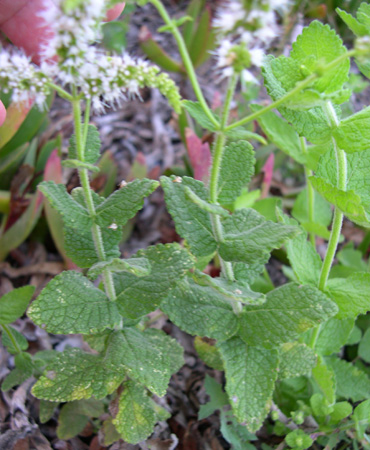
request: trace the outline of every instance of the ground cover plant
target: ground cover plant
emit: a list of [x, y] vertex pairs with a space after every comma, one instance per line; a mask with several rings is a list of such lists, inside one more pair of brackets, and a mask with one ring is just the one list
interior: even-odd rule
[[[180, 72], [186, 72], [197, 101], [183, 100], [176, 85], [168, 75], [147, 61], [109, 55], [93, 44], [100, 39], [100, 24], [113, 1], [58, 1], [55, 7], [41, 13], [54, 26], [54, 36], [45, 47], [41, 66], [33, 65], [24, 54], [3, 50], [0, 54], [0, 88], [15, 101], [32, 100], [42, 111], [53, 90], [72, 107], [74, 130], [63, 167], [77, 169], [81, 186], [68, 192], [64, 184], [44, 180], [37, 187], [63, 223], [63, 250], [70, 261], [82, 270], [66, 270], [55, 276], [30, 305], [26, 314], [36, 325], [52, 334], [81, 334], [90, 351], [75, 347], [29, 354], [27, 340], [9, 324], [23, 315], [33, 293], [33, 287], [19, 288], [0, 298], [0, 320], [3, 344], [15, 358], [15, 369], [6, 376], [1, 389], [6, 391], [34, 376], [33, 395], [40, 400], [40, 420], [46, 422], [62, 402], [58, 432], [65, 440], [81, 432], [90, 420], [105, 430], [104, 446], [121, 439], [133, 445], [146, 440], [157, 423], [171, 416], [157, 398], [165, 396], [170, 377], [183, 366], [183, 350], [173, 337], [151, 326], [148, 314], [160, 309], [177, 327], [195, 337], [194, 346], [207, 365], [224, 373], [224, 386], [208, 376], [204, 382], [211, 401], [199, 408], [199, 421], [220, 410], [221, 433], [233, 449], [275, 448], [258, 442], [261, 426], [278, 439], [278, 448], [369, 448], [370, 399], [368, 320], [366, 314], [370, 309], [370, 273], [360, 251], [348, 246], [338, 251], [344, 217], [365, 230], [370, 228], [370, 184], [367, 173], [370, 163], [370, 108], [344, 116], [341, 106], [353, 95], [348, 85], [351, 58], [365, 77], [369, 77], [370, 37], [370, 6], [363, 2], [354, 17], [340, 8], [337, 13], [357, 37], [349, 51], [334, 30], [315, 19], [296, 38], [289, 56], [263, 55], [276, 33], [276, 11], [282, 14], [289, 4], [282, 2], [231, 3], [220, 9], [214, 23], [218, 72], [228, 82], [222, 105], [215, 112], [209, 106], [200, 87], [186, 40], [202, 26], [188, 27], [197, 15], [171, 19], [160, 0], [140, 1], [154, 5], [165, 24], [159, 31], [173, 35], [182, 59]], [[105, 198], [90, 188], [91, 174], [99, 173], [100, 141], [98, 129], [89, 123], [92, 110], [104, 114], [106, 109], [139, 95], [143, 86], [160, 90], [179, 117], [214, 135], [212, 149], [196, 177], [172, 175], [160, 177], [160, 182], [146, 178], [120, 182], [119, 188]], [[289, 216], [280, 199], [248, 189], [256, 168], [256, 153], [251, 143], [269, 141], [304, 168], [306, 188], [299, 194]], [[123, 229], [142, 207], [146, 198], [161, 186], [167, 208], [184, 243], [157, 244], [141, 250], [122, 260], [119, 248]], [[255, 82], [253, 66], [261, 66], [269, 104], [248, 103], [249, 113], [239, 119], [229, 117], [237, 86]], [[284, 248], [287, 283], [275, 288], [264, 269], [273, 251]], [[220, 275], [212, 278], [205, 269], [210, 263], [220, 267]], [[357, 356], [346, 360], [341, 349], [351, 345]], [[328, 241], [323, 259], [317, 248], [318, 238]], [[260, 125], [260, 135], [248, 127], [255, 120]]]

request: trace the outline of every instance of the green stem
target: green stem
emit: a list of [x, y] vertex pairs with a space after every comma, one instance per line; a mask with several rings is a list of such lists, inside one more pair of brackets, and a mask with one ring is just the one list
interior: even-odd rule
[[83, 148], [87, 147], [86, 146], [88, 131], [89, 126], [89, 122], [91, 107], [91, 99], [88, 99], [86, 102], [85, 110], [84, 115], [84, 119], [83, 138], [82, 142], [83, 144]]
[[[309, 177], [313, 175], [313, 171], [305, 165], [304, 168], [306, 182], [307, 190], [307, 203], [309, 223], [314, 223], [314, 190], [312, 185], [309, 179]], [[306, 139], [304, 137], [300, 137], [300, 141], [303, 154], [307, 156], [308, 152], [307, 151]], [[316, 248], [315, 233], [311, 232], [309, 235], [310, 240], [315, 249]]]
[[173, 35], [178, 45], [179, 50], [182, 60], [195, 94], [205, 113], [212, 123], [218, 128], [219, 124], [217, 120], [208, 106], [198, 82], [194, 67], [190, 57], [184, 40], [176, 25], [175, 24], [168, 14], [165, 8], [160, 0], [149, 0], [156, 8], [164, 21], [169, 28]]
[[3, 329], [8, 336], [17, 352], [18, 353], [22, 353], [22, 351], [13, 335], [13, 334], [10, 328], [6, 325], [3, 324], [1, 325]]
[[70, 102], [74, 101], [73, 100], [73, 96], [59, 86], [51, 82], [48, 82], [47, 84], [50, 88], [54, 90], [58, 93], [60, 97]]
[[[106, 261], [106, 256], [104, 248], [101, 230], [99, 226], [94, 221], [96, 213], [89, 181], [88, 169], [78, 169], [81, 184], [84, 194], [86, 204], [89, 214], [93, 221], [92, 230], [92, 234], [96, 251], [100, 261]], [[85, 111], [85, 121], [84, 134], [82, 134], [81, 117], [81, 112], [80, 99], [75, 95], [72, 102], [74, 121], [76, 141], [77, 158], [84, 163], [85, 157], [84, 153], [86, 140], [85, 133], [87, 129], [88, 118]], [[112, 274], [108, 269], [103, 272], [103, 279], [106, 292], [110, 300], [114, 301], [116, 297]]]
[[[319, 77], [319, 73], [314, 73], [304, 80], [300, 82], [290, 91], [282, 97], [269, 105], [256, 112], [251, 114], [244, 118], [228, 126], [224, 131], [229, 131], [235, 128], [243, 125], [256, 119], [267, 112], [278, 107], [289, 99], [308, 86], [315, 80]], [[343, 60], [352, 56], [356, 53], [353, 49], [344, 53], [340, 56], [334, 60], [322, 69], [322, 71], [326, 71], [330, 70], [337, 65]]]
[[[230, 79], [225, 99], [221, 120], [221, 129], [218, 133], [213, 151], [212, 166], [211, 170], [209, 191], [210, 193], [210, 202], [214, 204], [218, 204], [218, 183], [221, 164], [226, 138], [224, 131], [228, 121], [231, 102], [234, 94], [238, 79], [238, 77], [235, 73]], [[223, 230], [220, 216], [211, 214], [211, 220], [214, 234], [217, 242], [223, 242]], [[222, 272], [229, 281], [235, 281], [232, 265], [232, 263], [223, 260], [218, 254]], [[232, 302], [232, 306], [235, 313], [238, 314], [242, 311], [242, 305], [238, 302]]]
[[[318, 288], [324, 292], [331, 268], [336, 252], [340, 237], [343, 220], [343, 213], [335, 206], [332, 228], [325, 257], [323, 263], [320, 275]], [[336, 141], [333, 136], [332, 140], [336, 156], [337, 170], [337, 188], [344, 191], [346, 190], [347, 180], [347, 161], [345, 152], [339, 148]], [[332, 128], [338, 127], [339, 123], [336, 113], [331, 102], [327, 102], [323, 108], [327, 118]], [[320, 326], [313, 330], [310, 341], [310, 347], [314, 348], [320, 332]]]

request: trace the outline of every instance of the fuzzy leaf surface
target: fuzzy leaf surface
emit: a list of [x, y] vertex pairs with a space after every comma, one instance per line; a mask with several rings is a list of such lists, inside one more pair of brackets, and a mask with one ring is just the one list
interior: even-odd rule
[[[324, 25], [318, 21], [312, 21], [309, 26], [304, 28], [302, 34], [298, 36], [296, 41], [293, 45], [290, 57], [297, 61], [299, 65], [303, 65], [310, 73], [314, 73], [317, 68], [321, 65], [326, 65], [342, 55], [347, 51], [342, 41], [335, 31], [330, 28], [329, 25]], [[313, 87], [318, 91], [324, 93], [332, 93], [342, 89], [343, 85], [348, 79], [348, 73], [350, 65], [349, 58], [346, 58], [336, 66], [329, 70], [325, 70], [323, 75], [313, 83]]]
[[219, 347], [224, 363], [226, 379], [226, 391], [229, 397], [232, 410], [234, 414], [239, 422], [245, 422], [248, 430], [254, 432], [260, 428], [271, 406], [274, 386], [278, 373], [279, 356], [278, 351], [274, 349], [268, 350], [268, 349], [248, 347], [240, 338], [235, 337], [219, 345]]
[[336, 381], [333, 369], [329, 366], [327, 366], [325, 362], [321, 356], [319, 356], [316, 367], [313, 369], [312, 374], [313, 378], [324, 396], [327, 400], [330, 406], [335, 403]]
[[3, 324], [5, 325], [13, 322], [22, 316], [26, 310], [29, 303], [33, 295], [35, 288], [34, 286], [25, 286], [13, 290], [4, 295], [0, 299], [0, 325]]
[[333, 129], [333, 135], [341, 149], [348, 153], [361, 152], [369, 149], [370, 145], [370, 106], [357, 113], [350, 116], [342, 120], [337, 128]]
[[354, 273], [345, 279], [341, 278], [328, 280], [327, 287], [328, 295], [335, 301], [338, 306], [339, 310], [337, 318], [341, 319], [350, 318], [356, 318], [358, 314], [366, 314], [366, 312], [370, 310], [370, 273], [364, 273]]
[[143, 207], [144, 199], [158, 187], [159, 183], [155, 180], [143, 179], [142, 180], [136, 179], [112, 194], [96, 208], [96, 221], [99, 226], [103, 227], [107, 227], [113, 223], [117, 225], [124, 225]]
[[219, 246], [219, 250], [221, 257], [227, 261], [233, 261], [242, 262], [250, 264], [259, 260], [263, 260], [273, 249], [281, 247], [287, 240], [295, 236], [298, 231], [297, 227], [268, 221], [253, 209], [241, 209], [222, 221], [224, 229], [224, 240]]
[[[269, 111], [258, 118], [258, 122], [264, 132], [272, 143], [278, 148], [296, 161], [302, 164], [305, 163], [305, 157], [303, 154], [299, 137], [293, 127], [275, 113], [271, 111]], [[262, 109], [262, 107], [258, 105], [252, 105], [252, 110], [255, 111]]]
[[355, 191], [351, 190], [344, 191], [337, 188], [320, 177], [310, 177], [310, 181], [315, 189], [328, 201], [341, 210], [346, 217], [355, 223], [366, 228], [370, 228], [370, 214], [365, 207], [359, 195]]
[[211, 131], [215, 131], [216, 127], [214, 123], [208, 118], [199, 102], [196, 102], [188, 100], [183, 100], [182, 105], [190, 115], [190, 116], [196, 120], [196, 122], [204, 128]]
[[161, 397], [165, 395], [168, 385], [171, 376], [184, 364], [182, 347], [173, 339], [160, 330], [152, 329], [141, 331], [136, 328], [125, 328], [120, 332], [114, 333], [110, 338], [107, 351], [107, 359], [116, 367], [127, 373], [127, 375], [144, 385], [152, 392]]
[[224, 278], [219, 277], [217, 278], [212, 277], [202, 272], [195, 270], [192, 276], [196, 283], [202, 286], [208, 286], [212, 288], [216, 291], [233, 300], [239, 301], [246, 304], [262, 304], [265, 300], [265, 296], [261, 293], [252, 291], [248, 285], [249, 284], [235, 281], [230, 281]]
[[[75, 264], [82, 268], [88, 268], [100, 261], [97, 255], [91, 229], [76, 229], [66, 226], [64, 229], [64, 244], [67, 255]], [[116, 230], [105, 227], [100, 229], [101, 231], [104, 247], [107, 259], [116, 258], [120, 257], [119, 243], [122, 237], [122, 231], [120, 227]], [[72, 195], [73, 199], [84, 207], [86, 206], [82, 188], [76, 188], [72, 190]], [[95, 207], [99, 206], [105, 199], [94, 192], [91, 192]]]
[[[7, 328], [9, 328], [11, 332], [13, 337], [21, 351], [24, 351], [28, 349], [28, 342], [24, 335], [12, 327], [10, 326]], [[16, 355], [18, 352], [18, 348], [15, 347], [12, 341], [9, 337], [8, 334], [3, 331], [2, 330], [1, 340], [2, 344], [7, 350], [10, 354]]]
[[148, 260], [144, 258], [137, 258], [123, 259], [115, 258], [109, 261], [99, 262], [95, 264], [89, 269], [88, 273], [88, 277], [93, 280], [97, 278], [103, 271], [107, 269], [112, 272], [128, 272], [134, 275], [139, 276], [145, 276], [150, 274], [151, 268]]
[[226, 146], [223, 153], [220, 169], [217, 194], [219, 203], [223, 205], [229, 205], [233, 204], [234, 200], [240, 195], [242, 188], [249, 184], [254, 173], [255, 160], [253, 147], [248, 141], [241, 141], [233, 142]]
[[54, 401], [67, 402], [75, 400], [87, 399], [93, 396], [98, 399], [103, 398], [112, 393], [124, 379], [125, 373], [112, 366], [107, 364], [105, 360], [102, 356], [83, 352], [80, 348], [72, 348], [58, 354], [54, 360], [48, 366], [46, 375], [42, 375], [34, 386], [32, 390], [33, 395], [38, 398], [50, 401]]
[[91, 228], [92, 223], [87, 210], [73, 199], [67, 192], [66, 187], [62, 184], [57, 184], [52, 181], [46, 181], [39, 184], [39, 189], [49, 201], [52, 207], [58, 211], [61, 214], [64, 224], [69, 227], [75, 229], [81, 229], [83, 230]]
[[367, 374], [359, 369], [349, 362], [340, 359], [336, 357], [331, 357], [326, 359], [327, 363], [333, 370], [335, 375], [337, 386], [336, 393], [339, 398], [351, 399], [352, 401], [356, 402], [368, 399], [370, 390], [370, 379]]
[[212, 225], [209, 214], [187, 198], [184, 187], [187, 186], [199, 197], [204, 201], [208, 200], [207, 192], [203, 183], [188, 177], [184, 177], [180, 180], [173, 176], [171, 177], [161, 177], [160, 181], [164, 191], [166, 204], [169, 211], [175, 223], [176, 230], [188, 243], [193, 254], [197, 257], [207, 256], [215, 252], [217, 244], [213, 235]]
[[335, 303], [330, 300], [327, 296], [314, 287], [307, 285], [300, 285], [297, 283], [289, 283], [270, 292], [266, 296], [266, 301], [263, 305], [253, 306], [245, 306], [240, 316], [241, 327], [239, 333], [243, 340], [248, 344], [254, 346], [262, 346], [269, 348], [294, 340], [302, 333], [308, 329], [321, 323], [337, 313], [338, 309]]
[[[282, 56], [275, 58], [270, 54], [265, 60], [262, 70], [267, 91], [274, 102], [281, 98], [289, 91], [294, 88], [295, 84], [303, 80], [299, 65], [295, 60]], [[278, 108], [283, 117], [291, 123], [300, 136], [305, 136], [308, 140], [314, 144], [322, 144], [330, 141], [331, 135], [331, 131], [321, 107], [314, 107], [300, 111], [290, 109], [284, 105]]]
[[104, 292], [97, 288], [86, 278], [80, 273], [72, 271], [64, 271], [50, 281], [30, 307], [27, 313], [33, 322], [51, 333], [58, 334], [71, 334], [78, 333], [87, 334], [107, 328], [112, 327], [119, 322], [120, 318], [115, 302], [110, 302]]
[[148, 397], [144, 388], [131, 380], [125, 383], [123, 391], [120, 396], [117, 416], [113, 419], [113, 423], [123, 439], [130, 444], [136, 444], [146, 439], [152, 432], [156, 422], [157, 422], [157, 417], [152, 405], [152, 400]]
[[[101, 144], [100, 137], [99, 133], [97, 129], [94, 125], [88, 124], [88, 131], [86, 141], [84, 157], [84, 162], [94, 165], [98, 160], [100, 156], [100, 152]], [[79, 159], [77, 154], [76, 143], [76, 136], [73, 134], [70, 139], [69, 144], [68, 154], [70, 159]]]
[[193, 258], [189, 252], [176, 243], [173, 244], [159, 245], [149, 247], [136, 253], [133, 258], [147, 258], [152, 269], [150, 274], [146, 276], [138, 277], [130, 273], [115, 274], [115, 281], [117, 296], [117, 303], [120, 313], [124, 316], [133, 319], [138, 318], [158, 308], [163, 300], [187, 272], [194, 264]]
[[287, 343], [282, 345], [280, 353], [279, 379], [292, 378], [304, 375], [310, 375], [311, 371], [316, 366], [317, 357], [312, 349], [304, 344], [296, 343]]
[[232, 308], [230, 299], [208, 286], [200, 286], [190, 279], [186, 278], [177, 285], [177, 286], [162, 303], [161, 308], [169, 317], [174, 323], [189, 334], [221, 340], [227, 339], [234, 335], [238, 329], [238, 318], [234, 313]]
[[306, 233], [302, 233], [286, 243], [287, 254], [295, 275], [300, 282], [304, 284], [310, 284], [314, 286], [317, 286], [319, 279], [322, 265], [322, 261], [319, 255], [315, 250], [312, 244], [307, 239]]
[[350, 318], [346, 319], [339, 319], [335, 317], [330, 319], [321, 326], [320, 333], [317, 340], [315, 348], [317, 353], [325, 356], [329, 356], [334, 353], [339, 353], [340, 350], [347, 342], [354, 326], [354, 319]]

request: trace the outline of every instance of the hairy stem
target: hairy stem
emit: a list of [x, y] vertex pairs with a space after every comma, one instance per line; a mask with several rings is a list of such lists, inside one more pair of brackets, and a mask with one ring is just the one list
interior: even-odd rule
[[[310, 181], [309, 182], [309, 177], [313, 175], [313, 171], [310, 169], [308, 169], [305, 164], [304, 168], [307, 190], [307, 204], [309, 223], [314, 223], [314, 190]], [[300, 137], [300, 140], [302, 151], [307, 156], [307, 148], [306, 141], [304, 137]], [[314, 232], [310, 232], [309, 235], [310, 241], [314, 247], [316, 247], [315, 234]]]
[[[325, 289], [337, 248], [340, 237], [343, 220], [343, 214], [336, 206], [335, 208], [331, 232], [326, 254], [323, 263], [320, 275], [318, 288], [323, 292]], [[337, 167], [337, 188], [344, 191], [346, 190], [347, 180], [347, 161], [345, 152], [339, 148], [334, 138], [332, 138], [333, 145], [335, 150]], [[339, 123], [336, 113], [331, 102], [327, 102], [324, 106], [324, 111], [332, 128], [338, 127]], [[320, 331], [320, 326], [313, 330], [309, 344], [311, 348], [315, 347]]]
[[201, 89], [199, 85], [193, 64], [190, 57], [184, 40], [176, 25], [170, 17], [167, 12], [165, 8], [160, 0], [149, 0], [156, 8], [176, 40], [181, 57], [188, 76], [193, 88], [195, 94], [205, 113], [212, 123], [218, 128], [219, 124], [209, 107], [204, 97]]
[[[241, 126], [254, 120], [271, 110], [276, 108], [298, 93], [302, 90], [307, 87], [315, 80], [319, 77], [319, 74], [313, 72], [309, 77], [302, 81], [296, 84], [294, 88], [282, 97], [269, 105], [256, 112], [251, 114], [240, 120], [230, 125], [225, 130], [228, 131], [240, 126]], [[345, 59], [350, 57], [355, 54], [355, 50], [351, 50], [344, 53], [333, 61], [323, 68], [323, 72], [331, 69], [337, 65]]]
[[[81, 184], [84, 194], [86, 204], [89, 214], [93, 221], [92, 230], [92, 234], [96, 251], [100, 261], [106, 261], [106, 256], [104, 248], [101, 230], [99, 226], [94, 221], [96, 213], [89, 181], [88, 169], [78, 169]], [[81, 119], [81, 112], [80, 99], [75, 96], [74, 97], [72, 102], [76, 141], [77, 158], [84, 163], [84, 155], [88, 124], [89, 118], [85, 116], [84, 130], [82, 130]], [[103, 279], [106, 292], [110, 300], [114, 301], [116, 297], [112, 274], [108, 269], [103, 272]], [[87, 105], [88, 112], [89, 114], [89, 105]]]
[[1, 325], [3, 329], [8, 336], [13, 345], [17, 352], [18, 353], [22, 353], [22, 351], [17, 342], [11, 330], [7, 325], [3, 324]]
[[[233, 97], [238, 79], [238, 76], [234, 74], [230, 79], [225, 99], [221, 122], [221, 129], [217, 134], [215, 145], [214, 144], [209, 190], [211, 203], [218, 204], [218, 182], [224, 148], [226, 140], [226, 136], [223, 130], [227, 125], [230, 109], [231, 102]], [[223, 230], [220, 215], [211, 215], [211, 218], [214, 234], [218, 242], [223, 242]], [[235, 279], [231, 262], [224, 261], [219, 254], [219, 258], [222, 272], [229, 281], [234, 281]], [[242, 309], [242, 305], [238, 302], [233, 302], [232, 304], [234, 312], [238, 314]]]

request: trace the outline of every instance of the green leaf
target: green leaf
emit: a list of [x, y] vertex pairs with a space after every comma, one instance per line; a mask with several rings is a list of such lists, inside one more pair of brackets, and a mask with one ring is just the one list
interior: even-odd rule
[[368, 363], [370, 362], [370, 329], [367, 329], [359, 345], [358, 350], [358, 355], [359, 355], [361, 359]]
[[339, 147], [343, 150], [348, 153], [360, 152], [369, 149], [370, 145], [370, 107], [367, 107], [357, 113], [342, 120], [341, 121], [338, 127], [333, 130], [333, 135]]
[[[256, 450], [256, 447], [249, 442], [255, 441], [258, 439], [254, 434], [249, 432], [246, 427], [242, 424], [238, 423], [235, 417], [231, 411], [226, 411], [222, 410], [220, 415], [221, 423], [220, 430], [224, 439], [231, 444], [233, 450]], [[266, 450], [273, 450], [269, 447], [265, 446], [265, 448], [263, 443], [261, 449]]]
[[101, 170], [97, 166], [84, 162], [82, 162], [76, 159], [67, 159], [62, 162], [62, 166], [67, 168], [78, 169], [86, 169], [92, 172], [97, 173]]
[[[314, 203], [313, 218], [313, 222], [327, 227], [331, 224], [332, 218], [332, 213], [330, 205], [326, 200], [321, 197], [318, 193], [314, 191]], [[293, 207], [292, 212], [292, 216], [296, 219], [302, 224], [309, 223], [310, 221], [308, 209], [308, 189], [306, 188], [301, 191], [296, 200]]]
[[20, 385], [25, 381], [32, 376], [32, 369], [30, 369], [22, 370], [16, 367], [15, 369], [14, 369], [7, 375], [2, 383], [1, 388], [2, 391], [5, 392], [9, 390], [18, 385]]
[[359, 439], [364, 439], [365, 433], [369, 426], [370, 422], [370, 398], [369, 400], [364, 401], [358, 405], [355, 409], [353, 414], [351, 418], [354, 420], [357, 434]]
[[337, 13], [346, 24], [351, 31], [357, 36], [365, 36], [368, 32], [368, 28], [362, 23], [361, 23], [357, 20], [350, 14], [345, 11], [340, 9], [341, 8], [336, 8]]
[[254, 346], [263, 346], [269, 348], [294, 340], [302, 333], [308, 329], [321, 323], [337, 313], [338, 310], [335, 304], [324, 294], [314, 287], [307, 285], [300, 285], [297, 283], [289, 283], [270, 292], [266, 296], [266, 301], [263, 305], [253, 306], [245, 306], [240, 317], [241, 326], [240, 335], [247, 344]]
[[197, 257], [207, 256], [214, 253], [217, 247], [217, 244], [213, 235], [212, 225], [209, 214], [188, 199], [185, 194], [185, 187], [189, 187], [194, 193], [204, 201], [208, 201], [208, 195], [204, 185], [201, 181], [195, 180], [189, 177], [185, 177], [181, 178], [173, 176], [171, 178], [165, 177], [161, 177], [160, 181], [164, 191], [166, 204], [169, 211], [175, 223], [176, 230], [182, 237], [186, 239], [193, 254]]
[[[299, 163], [304, 164], [306, 159], [303, 153], [299, 137], [293, 127], [275, 113], [271, 111], [265, 113], [257, 119], [260, 126], [270, 141], [279, 149]], [[259, 105], [251, 105], [252, 111], [259, 111], [263, 107]]]
[[333, 406], [333, 410], [330, 414], [330, 422], [336, 424], [337, 424], [351, 414], [353, 410], [352, 406], [350, 403], [343, 401], [345, 402], [339, 402], [334, 405]]
[[367, 399], [370, 391], [370, 379], [367, 374], [348, 362], [335, 357], [331, 357], [326, 360], [328, 364], [334, 370], [337, 386], [336, 394], [340, 398], [350, 399], [356, 402]]
[[207, 341], [207, 338], [201, 338], [197, 335], [194, 340], [194, 347], [200, 358], [206, 365], [216, 370], [223, 370], [223, 363], [219, 352], [216, 346]]
[[159, 185], [158, 181], [145, 179], [141, 180], [136, 179], [123, 187], [112, 194], [96, 208], [96, 222], [99, 226], [104, 227], [110, 226], [113, 222], [117, 225], [125, 225], [143, 206], [145, 197], [152, 193]]
[[224, 240], [220, 243], [219, 248], [220, 256], [227, 261], [232, 261], [243, 262], [249, 264], [254, 263], [259, 260], [265, 260], [266, 256], [274, 249], [281, 247], [283, 243], [297, 234], [297, 227], [267, 221], [258, 213], [252, 209], [241, 209], [222, 221], [224, 229]]
[[310, 177], [309, 179], [315, 189], [328, 201], [341, 210], [346, 217], [355, 223], [366, 228], [370, 228], [370, 215], [365, 208], [363, 203], [359, 195], [357, 195], [355, 191], [351, 190], [344, 191], [337, 188], [320, 177]]
[[189, 334], [221, 340], [227, 339], [234, 335], [238, 329], [238, 319], [233, 310], [231, 300], [215, 290], [207, 286], [200, 286], [190, 279], [183, 279], [162, 303], [161, 308], [169, 317], [171, 321]]
[[[211, 131], [216, 131], [217, 128], [215, 124], [208, 118], [199, 102], [196, 102], [188, 100], [183, 100], [182, 105], [190, 115], [190, 116], [194, 118], [197, 123], [204, 128]], [[218, 121], [217, 117], [214, 118]]]
[[278, 373], [279, 356], [277, 350], [270, 350], [262, 348], [258, 348], [248, 347], [239, 337], [235, 337], [219, 345], [219, 347], [224, 363], [226, 379], [226, 391], [229, 397], [232, 410], [234, 414], [239, 422], [245, 422], [247, 429], [252, 432], [257, 431], [262, 425], [264, 419], [267, 415], [271, 406], [274, 386]]
[[[292, 59], [282, 56], [275, 59], [271, 54], [265, 58], [265, 60], [262, 71], [264, 77], [266, 89], [270, 96], [274, 101], [278, 100], [294, 87], [297, 82], [304, 80], [298, 62]], [[282, 106], [278, 108], [283, 117], [291, 123], [300, 136], [304, 136], [314, 144], [324, 144], [330, 141], [332, 133], [323, 111], [321, 107], [316, 107], [301, 111], [294, 110]]]
[[333, 369], [325, 364], [324, 360], [319, 355], [316, 367], [312, 371], [312, 375], [320, 390], [328, 402], [329, 406], [333, 405], [335, 403], [336, 381]]
[[[97, 129], [94, 125], [89, 124], [85, 148], [84, 158], [84, 162], [93, 165], [96, 163], [100, 156], [100, 152], [101, 144], [99, 133]], [[76, 160], [80, 159], [77, 154], [76, 143], [76, 138], [74, 134], [70, 138], [68, 154], [69, 159], [73, 159]]]
[[51, 402], [43, 400], [40, 400], [39, 414], [40, 422], [43, 424], [47, 422], [53, 417], [55, 409], [59, 404], [59, 402]]
[[58, 334], [91, 333], [102, 330], [109, 327], [113, 327], [119, 322], [120, 317], [115, 303], [110, 301], [105, 294], [80, 273], [72, 271], [65, 271], [51, 280], [32, 304], [28, 311], [28, 316], [32, 319], [34, 323], [40, 326], [50, 333]]
[[311, 371], [316, 365], [317, 358], [313, 350], [304, 344], [296, 343], [287, 343], [282, 345], [280, 355], [279, 379], [292, 378], [304, 375], [310, 375]]
[[187, 186], [184, 187], [185, 196], [202, 210], [213, 215], [219, 215], [225, 217], [229, 216], [229, 212], [221, 206], [214, 204], [209, 203], [203, 200], [199, 197]]
[[259, 292], [255, 292], [251, 290], [247, 283], [245, 283], [234, 281], [230, 281], [226, 279], [220, 277], [216, 278], [211, 277], [205, 273], [195, 270], [192, 275], [193, 278], [196, 283], [202, 286], [208, 286], [212, 288], [216, 291], [222, 294], [226, 297], [232, 300], [239, 301], [246, 304], [262, 304], [265, 300], [265, 296]]
[[95, 279], [106, 270], [108, 270], [111, 272], [128, 272], [138, 277], [142, 276], [146, 276], [150, 274], [151, 268], [148, 260], [144, 258], [133, 258], [122, 260], [124, 259], [115, 258], [109, 261], [99, 262], [95, 264], [89, 269], [88, 274], [89, 279], [93, 280]]
[[313, 443], [313, 439], [302, 430], [301, 429], [297, 429], [287, 434], [287, 435], [285, 439], [286, 443], [292, 448], [295, 448], [295, 450], [304, 450], [310, 448]]
[[[366, 205], [366, 209], [369, 210], [370, 202], [370, 181], [368, 175], [370, 168], [370, 147], [369, 149], [359, 152], [347, 154], [347, 182], [346, 189], [355, 191], [356, 194], [360, 196], [363, 204]], [[337, 186], [337, 172], [335, 152], [333, 148], [320, 158], [316, 172], [316, 175], [325, 179], [330, 182], [333, 186]]]
[[306, 233], [302, 233], [286, 243], [286, 246], [288, 258], [295, 275], [300, 282], [304, 284], [310, 284], [314, 286], [318, 285], [322, 264], [320, 256], [316, 251], [311, 242], [308, 241]]
[[[91, 229], [75, 229], [68, 227], [64, 227], [65, 248], [68, 256], [78, 267], [87, 268], [100, 261], [96, 252], [96, 251]], [[120, 227], [118, 229], [102, 228], [101, 231], [104, 247], [107, 259], [116, 258], [120, 257], [120, 252], [118, 245], [122, 237], [122, 231]], [[72, 190], [72, 196], [74, 200], [86, 208], [86, 205], [82, 188], [76, 188]], [[95, 207], [98, 206], [106, 200], [94, 192], [91, 192]]]
[[318, 353], [324, 356], [329, 356], [334, 353], [338, 353], [341, 349], [347, 342], [353, 328], [354, 324], [354, 319], [351, 318], [347, 319], [339, 319], [335, 317], [330, 319], [321, 326], [320, 333], [317, 340], [315, 348]]
[[152, 392], [161, 397], [165, 395], [171, 375], [180, 369], [180, 367], [184, 364], [182, 347], [174, 340], [161, 331], [154, 329], [148, 329], [143, 332], [135, 328], [132, 327], [113, 333], [109, 339], [107, 351], [107, 358], [117, 369], [121, 369], [129, 376], [145, 386]]
[[138, 277], [130, 273], [125, 272], [115, 275], [115, 282], [117, 297], [116, 303], [121, 314], [125, 317], [135, 319], [140, 317], [158, 308], [162, 302], [181, 279], [194, 264], [193, 259], [189, 252], [176, 243], [171, 244], [159, 245], [149, 247], [136, 253], [133, 257], [147, 259], [152, 269], [150, 274], [146, 276]]
[[223, 205], [231, 205], [234, 201], [241, 193], [242, 188], [249, 184], [254, 173], [255, 160], [253, 147], [248, 141], [241, 141], [233, 142], [224, 148], [221, 164], [219, 176], [217, 195], [219, 203]]
[[80, 348], [70, 348], [62, 352], [57, 354], [56, 358], [47, 366], [47, 373], [41, 376], [33, 387], [32, 392], [35, 397], [50, 401], [67, 402], [77, 400], [86, 399], [93, 396], [97, 399], [103, 398], [110, 394], [118, 387], [125, 377], [124, 372], [107, 363], [102, 356], [83, 352]]
[[26, 310], [29, 303], [33, 295], [35, 288], [34, 286], [25, 286], [20, 288], [14, 289], [1, 297], [0, 300], [0, 324], [9, 324], [13, 322], [22, 316]]
[[[301, 66], [303, 65], [310, 74], [315, 72], [319, 68], [328, 64], [347, 52], [340, 37], [328, 25], [324, 25], [317, 21], [312, 21], [308, 27], [304, 28], [302, 33], [297, 39], [293, 46], [290, 56]], [[313, 83], [313, 88], [320, 92], [331, 93], [342, 89], [344, 84], [348, 79], [348, 75], [350, 64], [349, 58], [346, 58], [330, 70], [325, 69], [324, 73]]]
[[223, 390], [221, 385], [213, 378], [206, 374], [204, 382], [204, 387], [208, 396], [210, 397], [210, 401], [207, 403], [200, 406], [198, 414], [198, 421], [202, 420], [208, 417], [216, 411], [221, 410], [224, 406], [228, 405], [228, 398], [226, 394]]
[[[28, 349], [28, 342], [26, 338], [18, 331], [9, 325], [8, 328], [12, 334], [12, 335], [21, 351], [24, 351]], [[18, 353], [18, 349], [14, 346], [12, 341], [9, 337], [7, 333], [4, 331], [2, 333], [2, 343], [4, 347], [6, 347], [7, 351], [12, 354], [14, 355]]]
[[67, 192], [66, 187], [62, 184], [56, 184], [52, 181], [46, 181], [39, 184], [39, 189], [46, 197], [49, 201], [52, 207], [58, 211], [61, 214], [64, 224], [69, 227], [75, 229], [83, 229], [83, 230], [91, 228], [92, 222], [89, 216], [88, 211], [75, 201], [73, 199]]
[[120, 396], [119, 403], [118, 412], [113, 422], [117, 430], [125, 441], [131, 444], [136, 444], [147, 438], [152, 432], [157, 419], [155, 412], [152, 406], [152, 401], [147, 395], [145, 389], [141, 386], [132, 381], [129, 381], [124, 384], [124, 390]]
[[81, 400], [68, 403], [64, 405], [61, 409], [58, 420], [57, 435], [59, 439], [67, 440], [81, 433], [89, 421], [89, 417], [98, 417], [104, 413], [104, 406], [102, 402], [94, 399], [89, 399], [87, 400]]
[[121, 437], [116, 428], [113, 424], [113, 420], [114, 419], [110, 418], [103, 422], [101, 430], [104, 437], [103, 440], [103, 445], [108, 446], [120, 440], [122, 438]]
[[370, 310], [370, 273], [361, 273], [354, 273], [345, 279], [341, 278], [328, 280], [327, 289], [328, 294], [336, 303], [338, 305], [339, 311], [337, 318], [341, 319], [350, 318], [356, 318], [358, 314], [364, 314]]
[[346, 343], [348, 345], [353, 345], [358, 344], [361, 340], [362, 336], [362, 332], [360, 328], [359, 327], [355, 325], [353, 328], [351, 333], [350, 334]]

